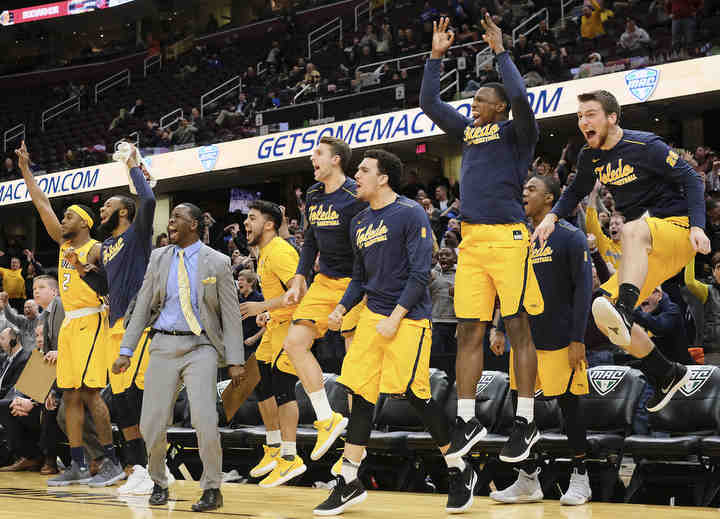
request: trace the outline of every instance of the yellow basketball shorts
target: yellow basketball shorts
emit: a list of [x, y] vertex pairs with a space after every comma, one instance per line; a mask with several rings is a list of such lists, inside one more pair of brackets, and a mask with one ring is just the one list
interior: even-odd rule
[[[585, 363], [580, 371], [575, 371], [570, 367], [569, 358], [569, 347], [556, 350], [543, 350], [537, 349], [537, 360], [538, 364], [535, 391], [542, 390], [543, 394], [548, 397], [563, 395], [568, 391], [575, 395], [584, 395], [589, 393], [587, 370]], [[511, 348], [510, 359], [510, 381], [511, 389], [517, 390], [516, 376], [514, 366], [514, 356]]]
[[420, 399], [430, 399], [429, 367], [432, 337], [429, 320], [418, 320], [402, 319], [395, 336], [389, 340], [377, 333], [376, 326], [385, 317], [366, 308], [361, 313], [352, 346], [346, 354], [338, 382], [374, 405], [380, 393], [395, 395], [404, 395], [410, 390]]
[[[695, 253], [689, 238], [689, 217], [670, 217], [666, 218], [646, 217], [645, 220], [649, 226], [652, 242], [652, 247], [648, 257], [648, 268], [646, 280], [640, 292], [637, 302], [637, 307], [662, 283], [678, 274], [693, 257]], [[617, 271], [601, 287], [613, 300], [617, 299], [619, 286]]]
[[109, 329], [108, 348], [109, 354], [108, 363], [108, 375], [112, 393], [116, 395], [124, 392], [134, 384], [139, 390], [144, 390], [144, 380], [150, 355], [148, 349], [150, 341], [149, 334], [150, 328], [145, 329], [141, 336], [131, 360], [131, 365], [125, 372], [118, 374], [112, 373], [112, 365], [119, 355], [120, 348], [125, 331], [123, 319], [118, 319], [114, 326]]
[[66, 318], [61, 327], [58, 339], [57, 384], [60, 389], [79, 389], [83, 387], [101, 389], [107, 385], [108, 362], [108, 351], [107, 347], [108, 333], [108, 327], [107, 318], [104, 312], [97, 313], [73, 319]]
[[285, 373], [297, 375], [296, 371], [286, 352], [283, 347], [285, 339], [291, 324], [291, 320], [279, 322], [271, 319], [267, 324], [266, 328], [256, 352], [256, 359], [260, 362], [268, 363]]
[[506, 318], [515, 316], [524, 309], [529, 315], [540, 315], [544, 309], [543, 298], [532, 266], [529, 260], [530, 248], [529, 234], [526, 225], [521, 223], [488, 225], [462, 223], [462, 240], [459, 246], [458, 264], [456, 272], [454, 305], [456, 316], [462, 320], [492, 321], [496, 296], [500, 299], [501, 315]]
[[[328, 318], [342, 298], [352, 278], [331, 278], [322, 274], [318, 274], [293, 314], [293, 322], [306, 321], [314, 323], [317, 331], [317, 337], [321, 337], [328, 331]], [[341, 332], [346, 335], [354, 333], [361, 313], [365, 303], [360, 303], [353, 308], [344, 316], [341, 328]]]

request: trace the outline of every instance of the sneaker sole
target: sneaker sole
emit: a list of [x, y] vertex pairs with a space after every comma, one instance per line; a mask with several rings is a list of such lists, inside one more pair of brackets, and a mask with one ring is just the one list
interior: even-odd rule
[[526, 449], [522, 454], [516, 457], [509, 457], [502, 454], [499, 455], [499, 459], [503, 462], [508, 463], [516, 463], [524, 461], [528, 458], [532, 448], [535, 444], [539, 440], [540, 436], [539, 432], [536, 433]]
[[343, 417], [330, 435], [324, 443], [312, 451], [310, 458], [314, 461], [320, 460], [338, 438], [342, 434], [344, 433], [349, 421], [347, 417]]
[[249, 476], [255, 478], [261, 477], [272, 471], [277, 465], [277, 461], [273, 461], [273, 462], [269, 464], [261, 469], [254, 469], [250, 471]]
[[265, 484], [259, 483], [260, 488], [273, 488], [282, 485], [307, 471], [307, 467], [304, 463], [303, 465], [295, 469], [279, 479], [271, 483]]
[[461, 457], [466, 456], [475, 445], [487, 435], [487, 430], [484, 426], [478, 433], [469, 440], [466, 443], [462, 448], [455, 452], [450, 453], [446, 454], [446, 458], [457, 458]]
[[669, 402], [677, 391], [690, 380], [690, 370], [686, 369], [686, 373], [677, 383], [673, 385], [665, 396], [658, 404], [651, 408], [647, 406], [647, 411], [652, 413], [657, 412], [663, 409]]
[[88, 486], [92, 488], [101, 488], [113, 485], [113, 484], [126, 478], [127, 476], [123, 470], [121, 473], [108, 480], [98, 483], [92, 483], [88, 482]]
[[[336, 477], [341, 475], [341, 470], [337, 471], [334, 470], [335, 466], [336, 465], [332, 465], [330, 473], [332, 473], [330, 474]], [[361, 462], [365, 460], [367, 457], [367, 450], [364, 450], [362, 455]], [[339, 465], [342, 466], [342, 464]]]
[[135, 496], [139, 496], [152, 495], [152, 492], [153, 488], [150, 488], [145, 491], [135, 488], [130, 495]]
[[[597, 297], [592, 304], [592, 313], [596, 323], [603, 333], [615, 344], [622, 347], [630, 346], [631, 340], [631, 336], [622, 318], [609, 300], [604, 297]], [[614, 333], [613, 328], [619, 331]]]
[[313, 514], [319, 516], [332, 516], [340, 514], [344, 512], [346, 508], [353, 505], [358, 504], [364, 501], [367, 497], [367, 491], [366, 491], [354, 498], [349, 500], [345, 503], [338, 507], [334, 509], [328, 510], [313, 510]]
[[74, 485], [85, 485], [93, 478], [86, 478], [86, 479], [58, 482], [52, 482], [48, 481], [47, 484], [50, 487], [62, 487]]
[[513, 504], [526, 503], [539, 502], [544, 499], [544, 495], [540, 489], [538, 493], [534, 493], [528, 496], [523, 496], [511, 498], [505, 498], [501, 496], [495, 495], [497, 493], [491, 493], [489, 497], [494, 501], [499, 503], [506, 504]]
[[446, 506], [445, 510], [447, 513], [454, 514], [462, 513], [471, 507], [474, 501], [474, 490], [478, 480], [478, 476], [474, 469], [472, 471], [473, 475], [471, 485], [472, 489], [469, 500], [465, 504], [460, 507], [454, 508], [448, 507]]
[[136, 482], [132, 482], [135, 484], [128, 486], [127, 485], [127, 484], [122, 486], [117, 489], [117, 494], [120, 495], [132, 495], [132, 494], [139, 485], [143, 482], [145, 478], [143, 478], [143, 479]]
[[562, 497], [561, 496], [560, 503], [561, 505], [568, 506], [581, 506], [590, 502], [592, 498], [592, 496], [590, 496], [584, 501], [580, 503], [576, 502], [571, 502], [563, 501]]

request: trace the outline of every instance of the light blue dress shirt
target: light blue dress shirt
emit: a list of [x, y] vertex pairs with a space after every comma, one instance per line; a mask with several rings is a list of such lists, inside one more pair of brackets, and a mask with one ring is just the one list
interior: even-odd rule
[[[180, 304], [178, 282], [179, 247], [175, 246], [166, 286], [166, 295], [164, 305], [153, 327], [160, 330], [175, 331], [191, 331], [183, 312]], [[199, 314], [197, 277], [198, 261], [199, 257], [198, 252], [204, 244], [199, 240], [184, 249], [184, 261], [190, 284], [191, 300], [192, 308], [199, 323], [200, 323]], [[120, 355], [132, 356], [133, 352], [122, 348]]]

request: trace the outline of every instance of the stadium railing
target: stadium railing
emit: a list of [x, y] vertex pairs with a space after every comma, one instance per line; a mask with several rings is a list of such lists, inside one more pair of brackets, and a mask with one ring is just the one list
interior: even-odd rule
[[81, 108], [80, 104], [80, 100], [78, 96], [73, 96], [53, 106], [42, 112], [41, 117], [41, 127], [42, 131], [45, 131], [46, 123], [53, 119], [70, 110], [75, 109], [79, 112]]
[[97, 105], [100, 94], [114, 87], [125, 83], [129, 86], [131, 83], [131, 76], [130, 69], [124, 69], [124, 70], [115, 74], [96, 84], [94, 91], [94, 101]]
[[204, 117], [205, 107], [221, 99], [237, 89], [238, 91], [238, 98], [239, 100], [239, 95], [242, 91], [242, 81], [241, 76], [237, 75], [207, 92], [200, 97], [200, 109], [201, 117]]

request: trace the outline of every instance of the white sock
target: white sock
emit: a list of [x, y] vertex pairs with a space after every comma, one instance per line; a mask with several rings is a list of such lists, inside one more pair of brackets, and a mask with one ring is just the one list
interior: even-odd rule
[[466, 423], [475, 417], [475, 399], [457, 399], [457, 416], [463, 419]]
[[281, 452], [281, 457], [289, 456], [293, 457], [297, 454], [296, 449], [296, 442], [292, 442], [282, 441]]
[[308, 394], [310, 400], [318, 420], [319, 421], [328, 420], [332, 418], [332, 411], [325, 390], [321, 388], [321, 390], [314, 392]]
[[457, 468], [461, 471], [465, 470], [466, 465], [462, 457], [450, 457], [444, 456], [448, 468]]
[[266, 431], [266, 444], [269, 446], [277, 446], [282, 443], [280, 430]]
[[360, 467], [360, 463], [356, 463], [343, 456], [342, 466], [341, 470], [343, 478], [347, 484], [357, 479], [357, 475]]
[[529, 424], [534, 420], [534, 398], [522, 397], [518, 397], [518, 400], [516, 416], [522, 417], [526, 419]]

